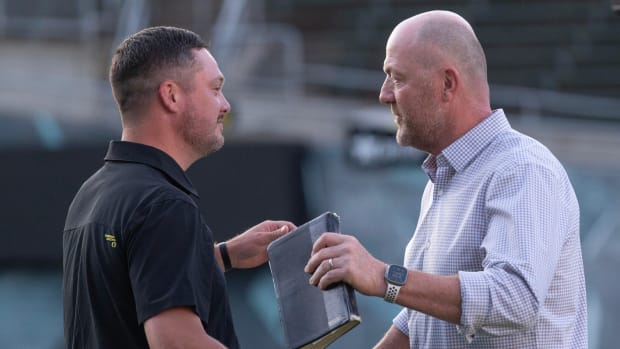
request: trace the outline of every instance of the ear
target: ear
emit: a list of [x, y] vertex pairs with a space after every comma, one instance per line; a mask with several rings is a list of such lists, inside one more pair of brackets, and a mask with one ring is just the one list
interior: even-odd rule
[[451, 67], [449, 67], [444, 70], [444, 77], [442, 89], [442, 98], [445, 102], [451, 100], [454, 96], [460, 83], [460, 76], [457, 70]]
[[158, 98], [162, 105], [164, 109], [169, 112], [174, 113], [178, 112], [181, 108], [182, 96], [180, 87], [174, 82], [170, 80], [165, 80], [159, 85], [158, 92]]

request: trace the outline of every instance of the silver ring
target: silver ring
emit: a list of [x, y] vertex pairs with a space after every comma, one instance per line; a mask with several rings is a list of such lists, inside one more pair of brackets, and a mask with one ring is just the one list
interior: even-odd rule
[[330, 258], [328, 261], [330, 268], [330, 270], [334, 268], [333, 259], [334, 258]]

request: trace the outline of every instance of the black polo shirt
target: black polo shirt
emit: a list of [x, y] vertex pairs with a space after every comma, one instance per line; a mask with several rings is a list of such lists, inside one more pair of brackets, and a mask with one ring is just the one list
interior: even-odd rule
[[202, 219], [198, 204], [198, 194], [184, 172], [172, 158], [158, 149], [136, 143], [111, 141], [104, 166], [83, 184], [69, 208], [63, 235], [63, 289], [64, 333], [67, 348], [148, 348], [143, 326], [147, 319], [171, 307], [186, 306], [193, 308], [200, 318], [207, 333], [230, 348], [237, 348], [238, 344], [233, 326], [224, 276], [215, 259], [212, 233]]

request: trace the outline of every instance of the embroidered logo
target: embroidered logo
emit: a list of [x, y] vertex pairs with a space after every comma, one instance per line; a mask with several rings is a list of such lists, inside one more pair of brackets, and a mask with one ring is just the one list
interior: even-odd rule
[[117, 244], [115, 236], [111, 234], [104, 234], [105, 238], [109, 243], [110, 241], [110, 245], [112, 248], [116, 248], [117, 246]]

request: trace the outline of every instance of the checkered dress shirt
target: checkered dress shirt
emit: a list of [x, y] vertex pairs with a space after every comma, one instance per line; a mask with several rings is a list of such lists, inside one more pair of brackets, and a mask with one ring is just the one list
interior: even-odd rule
[[436, 156], [429, 155], [422, 166], [430, 179], [423, 194], [420, 215], [414, 235], [406, 247], [404, 263], [407, 268], [434, 274], [459, 276], [462, 302], [462, 314], [459, 326], [405, 308], [394, 318], [394, 325], [410, 338], [410, 348], [587, 348], [587, 322], [585, 284], [579, 234], [579, 206], [570, 182], [562, 166], [549, 150], [535, 140], [512, 129], [503, 111], [499, 109]]

